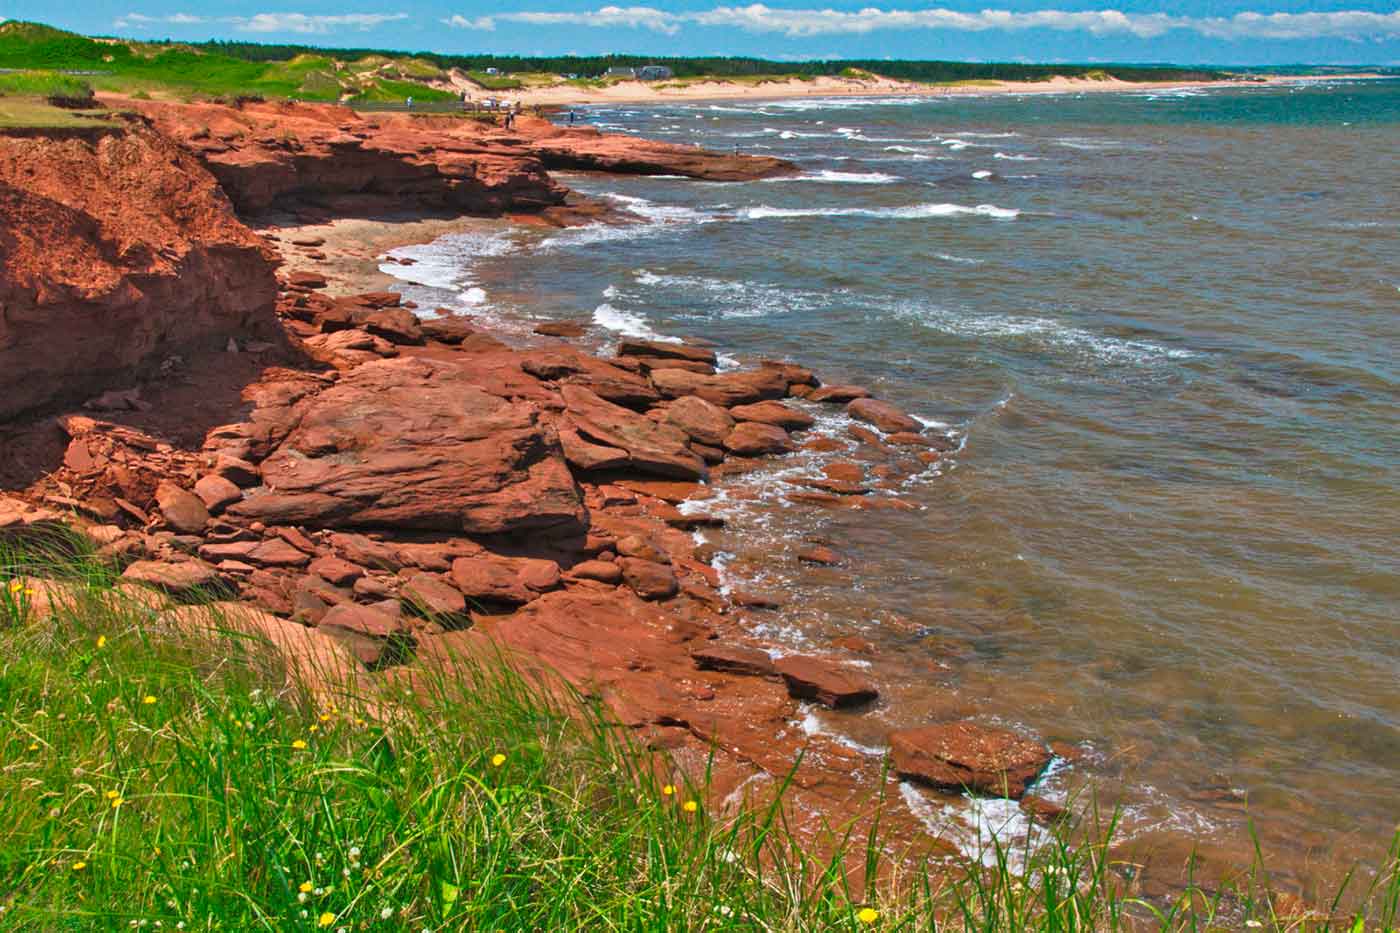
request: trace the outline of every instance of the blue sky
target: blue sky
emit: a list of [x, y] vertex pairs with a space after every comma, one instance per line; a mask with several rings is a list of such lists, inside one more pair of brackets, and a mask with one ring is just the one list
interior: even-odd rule
[[782, 58], [928, 58], [1041, 61], [1148, 61], [1219, 64], [1400, 63], [1400, 0], [981, 0], [914, 3], [902, 0], [770, 0], [762, 5], [720, 0], [603, 0], [527, 0], [510, 6], [472, 0], [292, 0], [248, 3], [229, 0], [129, 0], [52, 5], [52, 0], [5, 0], [0, 9], [5, 17], [37, 20], [86, 33], [195, 40], [217, 38], [414, 50], [540, 54], [626, 52], [644, 54], [732, 54]]

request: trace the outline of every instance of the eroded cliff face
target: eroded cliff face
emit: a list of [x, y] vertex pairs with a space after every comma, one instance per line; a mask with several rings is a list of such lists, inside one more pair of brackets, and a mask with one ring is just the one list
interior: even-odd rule
[[48, 403], [82, 400], [174, 355], [221, 349], [229, 338], [275, 334], [276, 262], [264, 243], [237, 219], [218, 183], [193, 155], [144, 125], [134, 124], [123, 130], [70, 138], [0, 136], [0, 420]]
[[307, 204], [354, 210], [438, 208], [467, 214], [498, 215], [508, 211], [536, 210], [563, 203], [568, 190], [551, 179], [540, 161], [527, 151], [489, 140], [479, 124], [388, 115], [366, 118], [347, 108], [329, 105], [252, 103], [241, 106], [131, 102], [164, 133], [192, 151], [217, 178], [242, 215]]

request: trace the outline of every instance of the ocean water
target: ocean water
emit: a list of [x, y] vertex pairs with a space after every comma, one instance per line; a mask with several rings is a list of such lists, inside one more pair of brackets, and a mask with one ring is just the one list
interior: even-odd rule
[[[728, 363], [778, 355], [811, 364], [830, 381], [858, 381], [960, 440], [958, 452], [881, 492], [917, 505], [917, 511], [832, 511], [784, 502], [782, 480], [818, 469], [820, 456], [797, 454], [768, 473], [730, 483], [716, 505], [732, 524], [709, 538], [722, 547], [727, 580], [788, 593], [787, 607], [752, 624], [784, 649], [827, 650], [833, 637], [856, 634], [878, 646], [869, 670], [885, 694], [877, 709], [857, 716], [811, 712], [803, 724], [880, 755], [888, 729], [956, 715], [1017, 726], [1078, 749], [1039, 789], [1053, 798], [1082, 793], [1123, 807], [1125, 836], [1180, 836], [1247, 860], [1252, 822], [1272, 865], [1301, 890], [1325, 886], [1341, 864], [1378, 857], [1400, 820], [1400, 158], [1400, 81], [1085, 95], [722, 103], [587, 111], [605, 129], [796, 160], [798, 178], [714, 185], [677, 179], [564, 176], [571, 186], [634, 211], [642, 223], [554, 231], [496, 226], [399, 251], [420, 263], [391, 267], [423, 305], [452, 304], [524, 334], [538, 318], [591, 321], [597, 336], [700, 336], [715, 342]], [[804, 535], [828, 538], [850, 558], [843, 568], [801, 569], [790, 554]], [[906, 787], [905, 795], [932, 813], [958, 806]], [[843, 437], [843, 417], [828, 410], [819, 429]], [[1015, 813], [993, 807], [996, 828], [1017, 829]], [[985, 836], [987, 807], [964, 823]]]

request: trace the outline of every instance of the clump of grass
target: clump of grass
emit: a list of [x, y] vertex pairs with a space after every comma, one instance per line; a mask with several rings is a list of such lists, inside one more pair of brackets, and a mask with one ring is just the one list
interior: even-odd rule
[[[1108, 852], [1112, 820], [1079, 843], [1062, 834], [1032, 852], [996, 848], [989, 868], [977, 860], [895, 869], [885, 864], [879, 831], [823, 859], [801, 849], [776, 803], [722, 819], [707, 813], [705, 787], [693, 787], [631, 741], [600, 708], [557, 684], [527, 679], [498, 658], [466, 665], [451, 676], [403, 669], [318, 690], [285, 680], [282, 666], [265, 648], [231, 631], [183, 635], [162, 622], [149, 600], [120, 594], [108, 569], [66, 542], [38, 552], [0, 551], [0, 716], [0, 906], [5, 930], [111, 930], [131, 925], [170, 930], [857, 930], [1095, 931], [1134, 928], [1191, 929], [1256, 922], [1284, 929], [1252, 900], [1206, 901], [1187, 892], [1178, 903], [1149, 905], [1126, 896]], [[1367, 901], [1382, 930], [1396, 922], [1400, 890], [1394, 871]], [[853, 890], [846, 867], [861, 862], [865, 884]], [[61, 591], [56, 610], [36, 611]], [[35, 575], [63, 580], [60, 590]]]
[[524, 88], [524, 84], [516, 78], [505, 75], [494, 75], [481, 71], [472, 70], [467, 72], [468, 77], [483, 88], [490, 90], [512, 90]]
[[71, 76], [45, 71], [24, 71], [11, 74], [0, 74], [0, 96], [22, 96], [92, 102], [93, 90], [90, 84]]

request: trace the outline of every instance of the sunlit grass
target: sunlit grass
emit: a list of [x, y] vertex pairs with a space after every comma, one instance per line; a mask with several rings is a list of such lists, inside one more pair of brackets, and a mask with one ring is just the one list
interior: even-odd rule
[[[556, 685], [526, 680], [498, 658], [468, 664], [448, 675], [402, 669], [347, 683], [289, 684], [270, 649], [232, 631], [196, 634], [162, 623], [157, 602], [113, 589], [111, 572], [63, 544], [37, 555], [0, 551], [0, 716], [0, 929], [25, 931], [145, 929], [224, 930], [933, 930], [1294, 929], [1381, 930], [1395, 926], [1400, 897], [1394, 866], [1361, 898], [1370, 920], [1273, 918], [1267, 891], [1206, 895], [1191, 890], [1169, 903], [1134, 900], [1109, 852], [1114, 818], [1029, 851], [994, 850], [990, 868], [973, 863], [898, 865], [888, 863], [878, 830], [823, 858], [801, 850], [778, 806], [762, 805], [726, 820], [707, 812], [708, 795], [659, 758], [637, 749], [598, 707]], [[867, 881], [852, 889], [852, 864]], [[57, 609], [38, 612], [59, 591]]]

